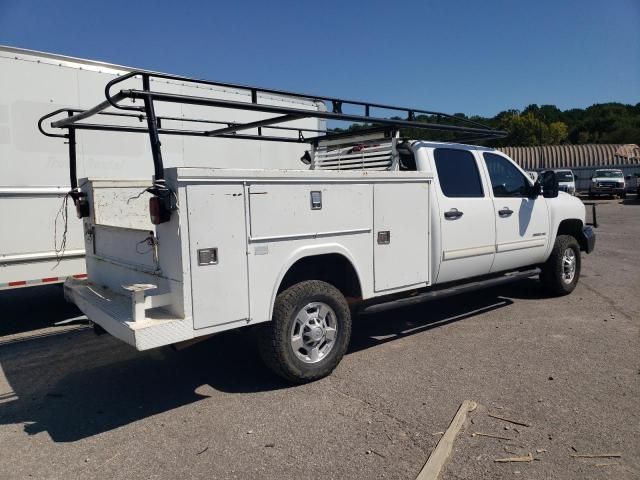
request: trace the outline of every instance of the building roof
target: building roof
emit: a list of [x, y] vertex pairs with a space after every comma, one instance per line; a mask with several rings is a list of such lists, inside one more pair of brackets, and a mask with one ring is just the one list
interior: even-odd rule
[[510, 157], [524, 169], [531, 170], [569, 168], [609, 166], [640, 166], [640, 146], [633, 144], [583, 144], [581, 145], [557, 145], [522, 147], [500, 147], [499, 149]]

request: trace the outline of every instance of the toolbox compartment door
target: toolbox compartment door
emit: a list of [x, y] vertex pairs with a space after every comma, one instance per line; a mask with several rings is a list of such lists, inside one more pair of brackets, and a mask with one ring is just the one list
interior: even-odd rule
[[193, 316], [194, 328], [199, 329], [223, 324], [249, 318], [248, 284], [244, 189], [243, 184], [217, 184], [213, 185], [191, 185], [187, 187], [188, 214]]
[[429, 245], [429, 223], [428, 192], [429, 184], [425, 183], [382, 183], [374, 185], [374, 288], [376, 292], [421, 285], [428, 281], [429, 271], [428, 249]]

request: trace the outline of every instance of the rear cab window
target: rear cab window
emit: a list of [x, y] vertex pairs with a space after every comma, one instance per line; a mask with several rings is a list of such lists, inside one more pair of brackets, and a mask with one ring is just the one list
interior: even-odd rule
[[459, 197], [468, 198], [483, 197], [484, 193], [479, 172], [475, 158], [472, 152], [465, 150], [446, 148], [435, 148], [434, 153], [435, 165], [441, 190], [446, 197], [454, 198]]

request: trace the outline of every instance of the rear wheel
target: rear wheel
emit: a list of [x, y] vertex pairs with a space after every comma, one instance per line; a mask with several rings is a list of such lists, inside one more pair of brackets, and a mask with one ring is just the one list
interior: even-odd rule
[[542, 267], [540, 278], [542, 285], [551, 293], [557, 295], [565, 295], [571, 293], [575, 288], [579, 280], [581, 265], [580, 248], [578, 242], [574, 237], [566, 235], [558, 235], [555, 242], [551, 255]]
[[297, 383], [304, 383], [322, 378], [330, 374], [341, 360], [348, 346], [351, 332], [351, 319], [349, 307], [342, 293], [332, 285], [322, 281], [310, 280], [293, 285], [278, 295], [275, 303], [272, 321], [264, 325], [259, 338], [260, 353], [266, 364], [277, 374], [289, 381]]

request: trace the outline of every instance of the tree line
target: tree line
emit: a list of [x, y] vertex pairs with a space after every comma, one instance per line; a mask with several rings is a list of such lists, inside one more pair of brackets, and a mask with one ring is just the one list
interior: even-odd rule
[[[434, 115], [418, 115], [415, 120], [433, 123], [440, 123], [450, 125], [463, 125], [465, 120], [472, 120], [507, 132], [507, 137], [486, 141], [487, 145], [496, 147], [505, 146], [527, 146], [569, 144], [607, 143], [624, 144], [629, 143], [640, 144], [640, 103], [633, 105], [618, 103], [593, 104], [585, 109], [576, 108], [563, 111], [554, 105], [544, 105], [530, 104], [522, 111], [514, 109], [503, 111], [493, 117], [469, 116], [459, 112], [450, 117], [441, 117]], [[401, 136], [408, 138], [424, 138], [426, 133], [422, 130], [408, 128], [401, 130]], [[445, 141], [455, 139], [454, 134], [447, 132], [435, 132], [429, 134], [428, 139]], [[352, 125], [346, 130], [356, 130], [367, 127], [367, 125]]]

